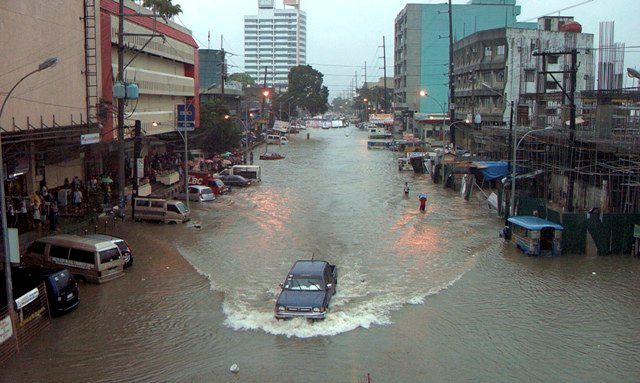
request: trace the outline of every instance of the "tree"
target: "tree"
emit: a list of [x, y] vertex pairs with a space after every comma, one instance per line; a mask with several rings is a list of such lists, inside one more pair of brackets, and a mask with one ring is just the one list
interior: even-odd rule
[[343, 114], [351, 111], [353, 100], [349, 99], [345, 99], [341, 97], [337, 97], [332, 100], [331, 105], [331, 110], [335, 113], [339, 114]]
[[234, 81], [242, 83], [243, 87], [243, 88], [256, 86], [256, 82], [249, 74], [245, 73], [234, 73], [229, 76], [228, 80], [230, 81]]
[[160, 15], [166, 18], [171, 19], [176, 16], [182, 13], [181, 6], [178, 4], [173, 5], [172, 0], [143, 0], [143, 6], [152, 9]]
[[196, 132], [196, 136], [194, 139], [194, 146], [210, 152], [216, 152], [221, 153], [240, 146], [240, 141], [242, 137], [242, 130], [233, 120], [225, 119], [225, 116], [229, 114], [228, 106], [222, 101], [217, 99], [204, 101], [200, 106], [200, 127]]
[[328, 109], [328, 98], [329, 92], [327, 87], [323, 85], [323, 74], [313, 68], [309, 65], [300, 65], [290, 69], [288, 76], [288, 90], [282, 98], [290, 101], [293, 105], [301, 108], [313, 115], [325, 113]]

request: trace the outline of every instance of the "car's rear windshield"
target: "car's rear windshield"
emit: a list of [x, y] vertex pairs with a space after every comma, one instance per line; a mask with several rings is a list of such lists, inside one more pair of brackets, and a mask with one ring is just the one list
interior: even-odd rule
[[99, 252], [101, 265], [102, 264], [112, 262], [119, 259], [120, 257], [120, 253], [118, 249], [116, 248], [110, 248], [112, 249], [103, 250]]
[[56, 273], [55, 273], [50, 276], [52, 284], [53, 283], [54, 284], [58, 291], [60, 291], [64, 288], [69, 285], [69, 283], [71, 276], [68, 270], [62, 270]]
[[317, 278], [299, 277], [294, 277], [287, 280], [285, 284], [284, 288], [288, 290], [301, 291], [318, 291], [323, 290], [322, 284], [322, 280]]

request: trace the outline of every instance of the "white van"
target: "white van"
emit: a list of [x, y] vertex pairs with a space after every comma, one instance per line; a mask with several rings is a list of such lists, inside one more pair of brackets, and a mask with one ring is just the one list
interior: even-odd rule
[[35, 265], [49, 268], [53, 266], [62, 266], [69, 269], [76, 279], [94, 283], [103, 283], [123, 276], [124, 259], [117, 245], [110, 241], [74, 235], [63, 234], [39, 238], [29, 245], [26, 254], [21, 261], [28, 265]]
[[269, 134], [266, 138], [267, 144], [280, 144], [281, 140], [281, 137], [278, 135]]
[[226, 175], [238, 175], [250, 180], [259, 182], [261, 179], [261, 167], [258, 165], [235, 165], [230, 168], [223, 171], [221, 174]]
[[135, 219], [136, 221], [147, 220], [154, 221], [158, 221], [166, 223], [182, 223], [189, 220], [189, 211], [181, 201], [160, 199], [156, 198], [134, 198]]

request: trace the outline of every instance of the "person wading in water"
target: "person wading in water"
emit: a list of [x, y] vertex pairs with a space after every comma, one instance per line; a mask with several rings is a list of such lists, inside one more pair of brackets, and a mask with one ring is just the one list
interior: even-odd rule
[[427, 194], [423, 193], [419, 195], [420, 207], [420, 211], [424, 211], [426, 210]]

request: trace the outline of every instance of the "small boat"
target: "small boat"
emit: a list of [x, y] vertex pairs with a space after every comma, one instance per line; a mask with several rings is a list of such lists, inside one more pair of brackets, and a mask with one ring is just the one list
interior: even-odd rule
[[262, 154], [258, 157], [262, 160], [278, 160], [283, 159], [286, 157], [284, 155], [274, 152], [267, 152]]

